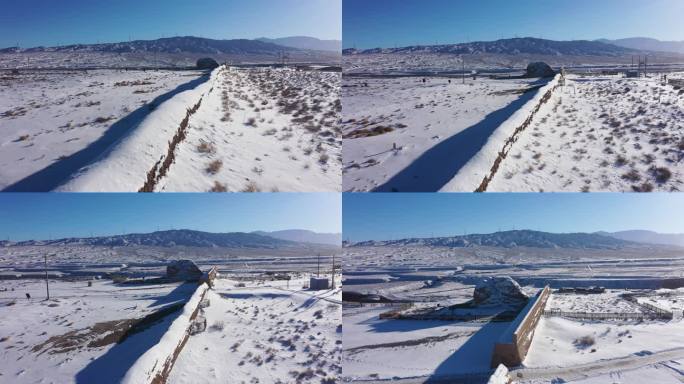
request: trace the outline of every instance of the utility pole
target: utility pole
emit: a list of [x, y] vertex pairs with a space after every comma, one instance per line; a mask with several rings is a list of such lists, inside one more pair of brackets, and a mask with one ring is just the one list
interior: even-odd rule
[[317, 277], [320, 277], [320, 255], [321, 257], [320, 253], [318, 253], [317, 258]]
[[462, 66], [463, 70], [462, 72], [463, 84], [465, 84], [465, 59], [463, 56], [462, 61]]
[[332, 268], [332, 284], [331, 282], [332, 289], [335, 289], [335, 253], [333, 253]]
[[45, 254], [44, 257], [45, 275], [46, 288], [47, 296], [47, 300], [51, 299], [50, 298], [49, 289], [48, 275], [47, 264], [47, 254]]

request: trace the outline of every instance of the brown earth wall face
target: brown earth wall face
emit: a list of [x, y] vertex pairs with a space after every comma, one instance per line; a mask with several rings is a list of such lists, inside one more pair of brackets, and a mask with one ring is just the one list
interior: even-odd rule
[[536, 301], [527, 314], [524, 320], [518, 327], [513, 334], [512, 343], [496, 343], [494, 349], [491, 364], [492, 368], [496, 368], [499, 364], [503, 364], [509, 368], [521, 365], [525, 358], [529, 350], [535, 330], [542, 315], [551, 291], [547, 285], [535, 299]]

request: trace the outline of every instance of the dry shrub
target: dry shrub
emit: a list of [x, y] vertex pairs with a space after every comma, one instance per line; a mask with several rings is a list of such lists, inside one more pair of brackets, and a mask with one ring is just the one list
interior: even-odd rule
[[216, 180], [213, 186], [210, 190], [210, 192], [220, 193], [225, 192], [227, 192], [227, 186], [218, 182]]
[[207, 166], [206, 171], [208, 173], [214, 175], [219, 172], [222, 166], [222, 161], [220, 160], [214, 160]]

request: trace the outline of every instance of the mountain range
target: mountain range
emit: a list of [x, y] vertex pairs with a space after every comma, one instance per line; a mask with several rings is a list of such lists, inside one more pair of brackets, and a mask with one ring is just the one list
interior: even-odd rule
[[637, 37], [633, 38], [627, 38], [614, 40], [602, 39], [597, 40], [597, 41], [622, 47], [644, 51], [665, 52], [684, 53], [684, 41], [661, 41], [656, 39], [643, 37]]
[[528, 230], [515, 230], [484, 234], [477, 234], [430, 238], [412, 238], [383, 241], [366, 241], [353, 244], [350, 246], [423, 246], [459, 248], [485, 246], [510, 248], [521, 247], [560, 249], [615, 249], [644, 247], [655, 245], [642, 242], [632, 241], [598, 233], [564, 233], [560, 234]]
[[624, 231], [609, 233], [611, 232], [596, 232], [601, 235], [612, 237], [618, 239], [641, 243], [669, 245], [684, 247], [684, 234], [664, 234], [651, 231], [639, 230], [631, 230], [629, 231]]
[[[301, 236], [299, 241], [293, 241], [266, 235], [266, 232], [248, 233], [237, 232], [225, 233], [212, 233], [190, 230], [168, 230], [142, 234], [134, 234], [81, 238], [68, 238], [53, 240], [33, 240], [16, 242], [0, 241], [0, 246], [11, 246], [78, 245], [101, 246], [139, 246], [172, 247], [177, 246], [211, 248], [244, 248], [267, 249], [307, 247], [314, 244], [306, 240], [317, 238], [315, 231]], [[281, 237], [292, 236], [288, 231], [280, 231], [286, 234], [275, 233]], [[321, 234], [323, 239], [327, 238], [327, 234]], [[317, 245], [328, 243], [314, 243]]]
[[288, 37], [272, 39], [266, 38], [260, 38], [255, 40], [270, 43], [282, 46], [300, 49], [326, 51], [337, 52], [341, 52], [342, 48], [342, 42], [339, 40], [325, 40], [304, 36], [291, 36], [293, 37]]
[[517, 55], [522, 54], [556, 56], [585, 56], [608, 57], [619, 57], [647, 52], [661, 52], [684, 53], [684, 42], [663, 42], [653, 39], [638, 38], [617, 40], [582, 40], [560, 41], [529, 37], [502, 39], [494, 41], [483, 41], [455, 44], [433, 45], [421, 45], [393, 48], [378, 48], [359, 50], [352, 48], [344, 49], [342, 54], [349, 55], [378, 54], [400, 54], [417, 53], [452, 54], [456, 55], [465, 54], [475, 55], [482, 54]]
[[258, 39], [254, 40], [242, 39], [219, 40], [190, 36], [179, 36], [177, 37], [163, 38], [152, 40], [138, 40], [126, 42], [94, 44], [76, 44], [52, 47], [40, 47], [26, 48], [12, 47], [0, 49], [0, 53], [63, 52], [90, 52], [113, 53], [167, 53], [172, 54], [185, 53], [196, 54], [257, 55], [278, 55], [284, 52], [291, 52], [313, 50], [329, 50], [321, 48], [331, 46], [331, 42], [308, 37], [295, 37], [276, 39]]
[[316, 244], [320, 244], [340, 246], [342, 241], [342, 235], [339, 233], [319, 233], [311, 231], [293, 229], [295, 230], [286, 230], [270, 232], [257, 231], [252, 233], [264, 236], [267, 236], [283, 240]]
[[466, 43], [439, 45], [413, 46], [394, 48], [377, 48], [364, 50], [346, 49], [342, 52], [347, 55], [354, 54], [397, 53], [430, 53], [453, 54], [505, 54], [509, 55], [524, 54], [578, 56], [620, 56], [636, 52], [635, 49], [622, 47], [598, 41], [579, 40], [573, 41], [558, 41], [526, 37], [522, 38], [502, 39], [494, 41], [483, 41]]

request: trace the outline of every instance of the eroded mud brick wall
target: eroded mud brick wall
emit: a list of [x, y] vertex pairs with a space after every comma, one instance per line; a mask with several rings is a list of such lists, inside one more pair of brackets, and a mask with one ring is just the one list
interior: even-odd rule
[[499, 364], [503, 364], [509, 367], [513, 367], [521, 365], [525, 358], [529, 350], [534, 333], [537, 325], [544, 312], [544, 309], [550, 295], [550, 289], [547, 285], [537, 296], [534, 300], [534, 304], [530, 307], [524, 315], [525, 316], [521, 323], [514, 331], [512, 335], [511, 342], [501, 343], [496, 343], [494, 347], [491, 363], [492, 368], [496, 368]]
[[550, 294], [550, 289], [547, 285], [539, 295], [536, 302], [516, 331], [513, 336], [514, 343], [515, 343], [521, 359], [520, 364], [524, 360], [529, 350], [535, 330], [542, 315]]

